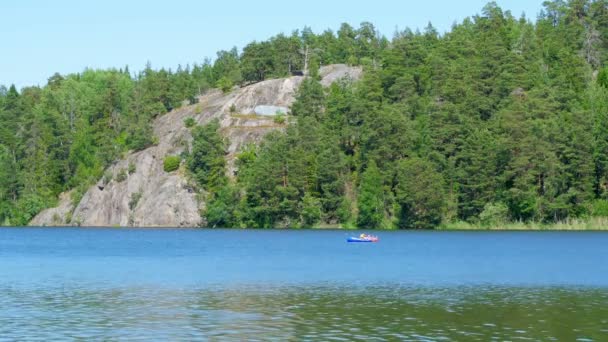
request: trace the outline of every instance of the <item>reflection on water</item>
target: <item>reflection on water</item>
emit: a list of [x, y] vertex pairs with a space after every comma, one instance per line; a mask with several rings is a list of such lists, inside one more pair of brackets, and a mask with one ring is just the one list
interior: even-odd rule
[[209, 287], [196, 289], [115, 287], [77, 288], [50, 285], [34, 289], [0, 287], [0, 339], [31, 340], [97, 339], [110, 340], [190, 340], [197, 339], [220, 340], [389, 340], [460, 340], [475, 341], [506, 340], [555, 340], [608, 341], [608, 290], [601, 288], [502, 287], [498, 286], [428, 287], [388, 285], [355, 287], [330, 284], [316, 287], [267, 287], [257, 284], [231, 288]]

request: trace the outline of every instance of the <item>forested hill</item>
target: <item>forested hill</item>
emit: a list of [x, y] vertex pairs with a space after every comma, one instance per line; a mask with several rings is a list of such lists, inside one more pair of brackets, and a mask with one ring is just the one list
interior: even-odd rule
[[[134, 75], [126, 69], [83, 72], [67, 76], [53, 75], [45, 87], [0, 88], [0, 221], [6, 225], [27, 224], [40, 210], [55, 205], [58, 194], [71, 189], [76, 204], [87, 188], [102, 178], [105, 169], [128, 152], [142, 150], [158, 143], [151, 130], [152, 121], [188, 101], [195, 103], [199, 95], [216, 86], [227, 93], [237, 87], [310, 69], [299, 89], [285, 129], [270, 133], [262, 144], [244, 149], [239, 155], [235, 177], [226, 176], [222, 132], [216, 122], [192, 128], [192, 145], [179, 157], [206, 206], [202, 214], [208, 226], [263, 227], [337, 225], [366, 227], [428, 228], [461, 221], [491, 225], [512, 221], [552, 222], [608, 215], [608, 0], [547, 1], [537, 21], [515, 17], [491, 2], [478, 14], [454, 26], [450, 32], [441, 35], [430, 25], [421, 32], [406, 30], [387, 40], [368, 22], [354, 28], [344, 23], [337, 32], [314, 33], [308, 29], [249, 44], [243, 50], [219, 51], [216, 61], [170, 71], [148, 68]], [[316, 74], [317, 66], [335, 63], [364, 66], [364, 78], [357, 82], [341, 81], [324, 88]]]

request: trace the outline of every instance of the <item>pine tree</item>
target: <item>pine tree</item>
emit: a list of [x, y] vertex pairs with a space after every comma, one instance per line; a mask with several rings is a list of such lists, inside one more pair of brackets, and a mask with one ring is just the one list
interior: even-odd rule
[[431, 163], [422, 159], [416, 158], [401, 161], [397, 168], [397, 183], [395, 191], [396, 201], [400, 208], [398, 226], [401, 228], [427, 229], [436, 227], [442, 222], [444, 211], [446, 207], [445, 188], [443, 177], [436, 171]]
[[223, 138], [219, 132], [220, 125], [218, 120], [215, 120], [210, 123], [203, 126], [197, 126], [192, 131], [193, 140], [192, 149], [187, 161], [188, 168], [192, 172], [198, 183], [208, 191], [214, 191], [220, 189], [226, 182], [225, 167], [226, 163], [224, 158], [225, 154], [225, 144]]
[[375, 162], [371, 160], [361, 177], [361, 181], [358, 199], [358, 209], [357, 226], [361, 228], [367, 228], [371, 229], [378, 228], [388, 228], [383, 226], [385, 215], [383, 183], [382, 176]]

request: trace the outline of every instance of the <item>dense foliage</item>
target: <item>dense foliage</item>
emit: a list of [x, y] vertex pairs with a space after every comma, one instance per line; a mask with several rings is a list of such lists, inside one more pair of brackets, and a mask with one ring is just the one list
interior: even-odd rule
[[[103, 169], [128, 150], [140, 150], [154, 143], [151, 120], [213, 86], [229, 92], [233, 87], [302, 71], [310, 75], [301, 86], [286, 131], [271, 133], [259, 147], [253, 147], [240, 154], [238, 176], [231, 182], [225, 177], [224, 144], [216, 124], [193, 127], [193, 148], [186, 160], [193, 177], [208, 195], [205, 215], [211, 226], [240, 226], [253, 227], [334, 225], [370, 227], [428, 228], [447, 222], [465, 221], [496, 224], [508, 221], [552, 222], [608, 213], [608, 0], [556, 0], [547, 2], [536, 22], [514, 16], [490, 2], [480, 14], [453, 26], [451, 31], [441, 35], [430, 25], [422, 32], [398, 31], [391, 41], [381, 36], [369, 22], [356, 29], [344, 23], [336, 33], [328, 31], [315, 35], [309, 28], [247, 45], [240, 54], [237, 49], [219, 52], [215, 61], [171, 71], [148, 68], [133, 76], [126, 70], [87, 71], [69, 76], [53, 75], [45, 87], [0, 88], [0, 224], [24, 224], [42, 208], [52, 205], [59, 193], [75, 187], [76, 194], [103, 175]], [[331, 62], [364, 66], [364, 78], [355, 84], [346, 80], [323, 89], [314, 70]]]
[[[608, 1], [548, 1], [536, 23], [504, 12], [494, 3], [488, 4], [479, 15], [454, 26], [451, 32], [440, 36], [430, 24], [423, 32], [399, 31], [388, 45], [382, 38], [356, 42], [365, 26], [346, 40], [344, 26], [339, 36], [350, 47], [328, 58], [333, 62], [357, 62], [365, 67], [364, 79], [356, 83], [340, 82], [323, 91], [313, 74], [301, 86], [291, 113], [298, 120], [284, 132], [270, 135], [258, 149], [244, 152], [236, 183], [226, 185], [224, 225], [254, 227], [334, 225], [367, 227], [428, 228], [449, 222], [466, 221], [490, 225], [513, 221], [551, 222], [605, 214], [608, 192], [608, 70], [606, 66], [608, 39]], [[311, 36], [311, 41], [325, 39], [321, 36]]]
[[165, 172], [172, 172], [178, 170], [181, 162], [181, 158], [178, 156], [168, 156], [164, 158], [163, 163], [163, 168]]

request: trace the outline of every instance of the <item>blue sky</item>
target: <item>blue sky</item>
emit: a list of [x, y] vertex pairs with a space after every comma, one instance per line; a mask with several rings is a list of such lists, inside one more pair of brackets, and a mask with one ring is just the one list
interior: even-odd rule
[[[203, 61], [205, 57], [214, 57], [216, 51], [236, 46], [240, 48], [250, 41], [264, 39], [281, 32], [287, 33], [307, 25], [317, 33], [329, 28], [335, 31], [343, 21], [357, 27], [361, 21], [370, 21], [385, 35], [390, 38], [397, 28], [423, 28], [429, 21], [442, 32], [448, 31], [453, 23], [478, 13], [488, 1], [468, 0], [455, 1], [443, 0], [354, 0], [344, 1], [316, 0], [294, 1], [264, 0], [251, 1], [231, 0], [204, 1], [198, 0], [147, 1], [131, 0], [15, 0], [0, 2], [0, 84], [16, 84], [19, 88], [28, 85], [43, 85], [54, 72], [66, 73], [81, 72], [85, 67], [100, 68], [129, 66], [132, 71], [141, 70], [148, 60], [156, 68], [163, 67], [174, 68], [179, 64], [185, 65]], [[505, 10], [509, 10], [517, 17], [524, 12], [528, 18], [535, 19], [541, 8], [542, 0], [498, 0], [498, 4]]]

